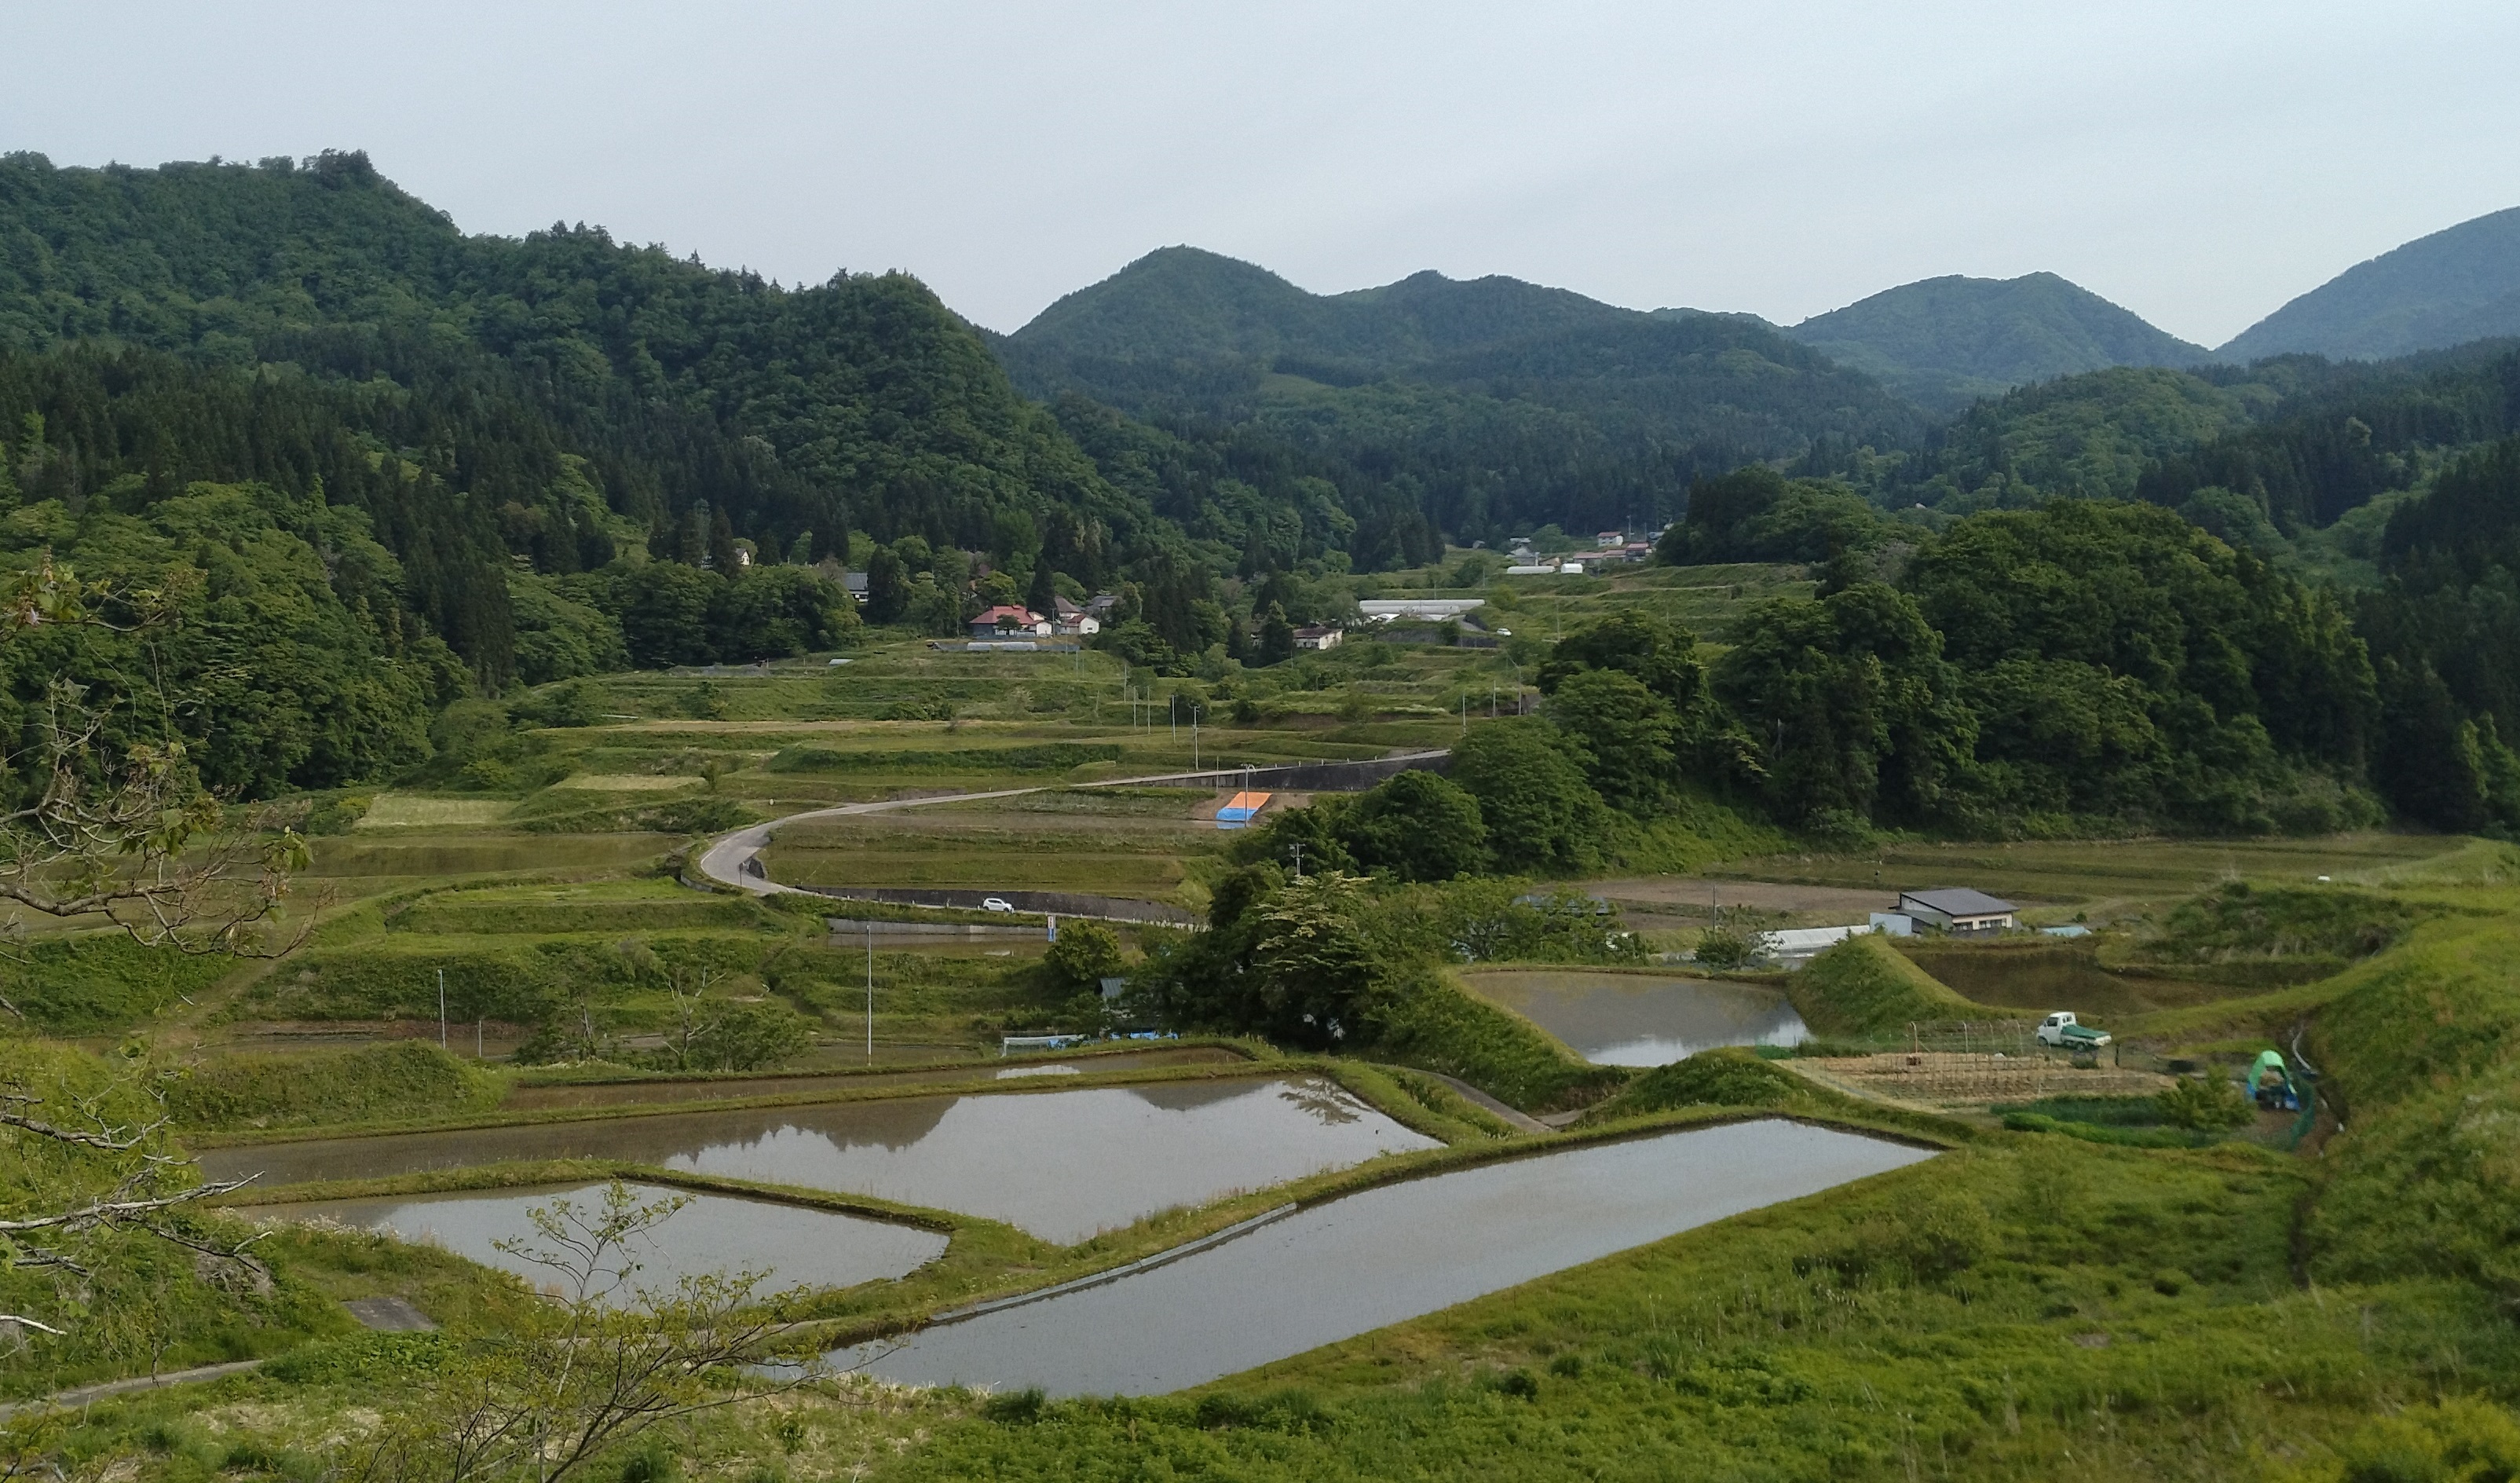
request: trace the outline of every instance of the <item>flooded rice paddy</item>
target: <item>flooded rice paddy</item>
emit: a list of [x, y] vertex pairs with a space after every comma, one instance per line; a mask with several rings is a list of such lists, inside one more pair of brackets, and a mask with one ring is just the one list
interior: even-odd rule
[[509, 1161], [601, 1156], [696, 1173], [866, 1195], [1003, 1220], [1046, 1239], [1069, 1244], [1159, 1212], [1352, 1165], [1380, 1154], [1438, 1146], [1324, 1079], [1240, 1077], [1118, 1088], [914, 1098], [847, 1103], [658, 1114], [549, 1124], [312, 1141], [207, 1150], [200, 1161], [211, 1179], [259, 1175], [264, 1186], [382, 1176]]
[[1714, 1047], [1744, 1045], [1792, 1046], [1810, 1038], [1808, 1028], [1782, 993], [1752, 985], [1605, 972], [1504, 970], [1463, 974], [1473, 992], [1525, 1016], [1598, 1065], [1661, 1066]]
[[[510, 1109], [577, 1108], [840, 1093], [890, 1086], [978, 1083], [1051, 1070], [1037, 1062], [1009, 1065], [966, 1065], [880, 1071], [601, 1083], [527, 1085], [515, 1088], [501, 1105]], [[1077, 1057], [1058, 1062], [1057, 1074], [1102, 1074], [1192, 1065], [1234, 1063], [1247, 1059], [1230, 1051], [1209, 1047], [1185, 1047]]]
[[[635, 1288], [667, 1292], [686, 1275], [763, 1273], [763, 1293], [798, 1286], [832, 1288], [903, 1277], [944, 1252], [948, 1238], [943, 1233], [771, 1201], [634, 1185], [629, 1189], [642, 1206], [677, 1197], [687, 1202], [657, 1225], [631, 1239], [622, 1255], [639, 1266], [610, 1300], [627, 1305]], [[535, 1233], [527, 1212], [562, 1200], [590, 1219], [604, 1208], [606, 1186], [588, 1185], [289, 1203], [248, 1208], [240, 1213], [260, 1221], [330, 1221], [439, 1246], [457, 1255], [520, 1276], [540, 1288], [558, 1281], [552, 1268], [498, 1248], [501, 1240], [520, 1241], [527, 1251], [548, 1251], [552, 1244]]]
[[839, 1350], [832, 1359], [900, 1382], [1043, 1388], [1052, 1394], [1155, 1394], [1198, 1384], [1503, 1289], [1732, 1215], [1919, 1162], [1928, 1150], [1774, 1119], [1584, 1147], [1398, 1183], [1330, 1200], [1173, 1262], [1092, 1287], [925, 1329], [892, 1352]]

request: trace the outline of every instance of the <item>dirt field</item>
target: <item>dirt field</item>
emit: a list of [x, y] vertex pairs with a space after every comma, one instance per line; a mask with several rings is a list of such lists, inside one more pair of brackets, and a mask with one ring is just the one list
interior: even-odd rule
[[1946, 1108], [2033, 1101], [2053, 1096], [2136, 1096], [2156, 1094], [2174, 1084], [2171, 1077], [2144, 1071], [2104, 1067], [2080, 1071], [2061, 1059], [1928, 1052], [1901, 1053], [1863, 1056], [1797, 1059], [1781, 1063], [1838, 1090], [1920, 1106]]
[[1831, 917], [1830, 923], [1864, 921], [1866, 913], [1890, 910], [1896, 899], [1895, 889], [1856, 889], [1843, 886], [1673, 876], [1648, 876], [1594, 881], [1584, 888], [1617, 904], [1660, 916], [1708, 918], [1710, 902], [1719, 907], [1750, 907], [1761, 911]]

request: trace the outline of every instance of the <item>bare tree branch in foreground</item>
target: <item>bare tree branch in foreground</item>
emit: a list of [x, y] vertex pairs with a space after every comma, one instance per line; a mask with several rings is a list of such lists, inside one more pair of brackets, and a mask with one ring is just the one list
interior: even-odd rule
[[[7, 925], [13, 935], [23, 933], [24, 914], [66, 921], [101, 918], [144, 945], [172, 947], [188, 953], [279, 956], [297, 944], [267, 940], [293, 875], [309, 864], [308, 847], [292, 830], [270, 831], [266, 812], [238, 816], [202, 785], [180, 738], [110, 744], [107, 733], [112, 707], [92, 703], [94, 687], [65, 676], [49, 684], [26, 750], [0, 760], [9, 802], [0, 806], [0, 904], [16, 907]], [[73, 629], [136, 633], [173, 622], [170, 594], [83, 582], [46, 554], [34, 568], [0, 582], [0, 647], [41, 632]]]
[[687, 1276], [667, 1290], [639, 1284], [637, 1251], [687, 1197], [644, 1204], [618, 1180], [607, 1189], [601, 1206], [582, 1208], [563, 1198], [530, 1212], [537, 1237], [501, 1241], [500, 1249], [551, 1272], [547, 1303], [504, 1333], [470, 1335], [462, 1357], [448, 1364], [345, 1470], [357, 1483], [459, 1483], [512, 1477], [558, 1483], [608, 1449], [665, 1421], [788, 1390], [825, 1373], [818, 1361], [779, 1376], [764, 1371], [773, 1341], [784, 1328], [758, 1293], [762, 1274]]

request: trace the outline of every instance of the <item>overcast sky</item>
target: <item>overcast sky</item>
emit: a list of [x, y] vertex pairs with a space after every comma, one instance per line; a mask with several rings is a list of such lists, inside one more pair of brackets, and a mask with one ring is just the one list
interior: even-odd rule
[[1773, 0], [1578, 4], [910, 4], [46, 3], [12, 0], [1, 19], [0, 146], [82, 165], [365, 148], [383, 172], [473, 231], [518, 234], [565, 218], [793, 282], [886, 267], [917, 272], [967, 317], [1003, 331], [1157, 246], [1188, 243], [1265, 264], [1317, 292], [1369, 287], [1429, 266], [1459, 278], [1501, 272], [1629, 305], [1748, 310], [1787, 323], [1924, 276], [2057, 271], [2183, 337], [2213, 345], [2361, 258], [2520, 199], [2520, 4], [2448, 3], [1788, 3]]

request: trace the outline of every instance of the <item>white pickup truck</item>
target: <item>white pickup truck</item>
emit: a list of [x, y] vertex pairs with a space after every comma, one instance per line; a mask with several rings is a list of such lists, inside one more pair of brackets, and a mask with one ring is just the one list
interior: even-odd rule
[[2074, 1011], [2058, 1011], [2048, 1014], [2035, 1031], [2040, 1045], [2081, 1052], [2094, 1051], [2111, 1043], [2112, 1038], [2107, 1032], [2078, 1023]]

